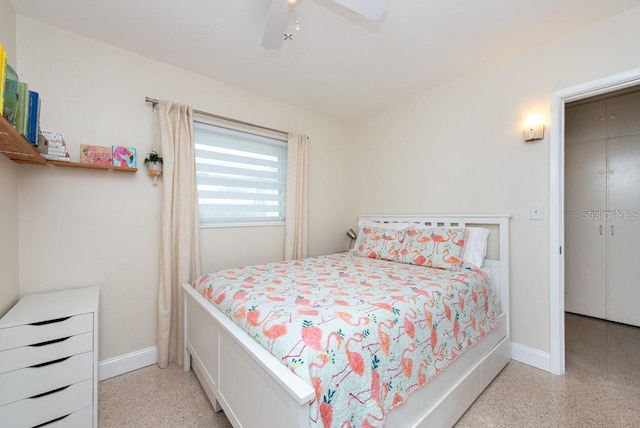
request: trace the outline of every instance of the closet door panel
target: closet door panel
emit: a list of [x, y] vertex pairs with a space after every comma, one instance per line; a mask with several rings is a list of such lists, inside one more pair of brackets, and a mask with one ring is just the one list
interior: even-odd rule
[[619, 218], [610, 222], [613, 227], [613, 236], [609, 229], [609, 244], [607, 278], [607, 319], [622, 323], [640, 326], [640, 276], [637, 268], [640, 264], [640, 221], [636, 216], [635, 220], [630, 218], [626, 220]]
[[586, 219], [582, 214], [567, 214], [565, 218], [565, 311], [600, 318], [606, 318], [606, 237], [605, 233], [606, 225], [604, 221], [597, 221]]
[[606, 140], [600, 140], [567, 146], [565, 150], [565, 213], [570, 214], [581, 213], [585, 210], [593, 211], [606, 209]]
[[608, 147], [607, 149], [609, 158], [608, 173], [609, 186], [608, 205], [609, 210], [628, 210], [640, 208], [640, 135], [626, 137], [613, 139], [608, 140]]
[[565, 145], [571, 145], [589, 141], [606, 139], [606, 104], [605, 100], [604, 100], [568, 106], [565, 111]]
[[608, 234], [608, 293], [607, 318], [614, 321], [640, 326], [640, 279], [637, 273], [637, 268], [640, 264], [640, 135], [613, 139], [608, 141], [609, 165], [609, 208], [611, 219]]
[[640, 134], [640, 91], [611, 98], [607, 102], [607, 136], [610, 138], [615, 138], [633, 135]]

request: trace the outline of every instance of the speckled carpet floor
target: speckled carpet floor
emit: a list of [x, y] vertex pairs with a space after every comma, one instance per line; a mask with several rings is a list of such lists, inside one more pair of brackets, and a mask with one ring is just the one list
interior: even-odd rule
[[[575, 315], [566, 314], [566, 375], [556, 376], [513, 360], [490, 385], [456, 424], [456, 428], [511, 427], [640, 427], [640, 328], [622, 325]], [[227, 428], [232, 427], [222, 411], [215, 414], [193, 372], [184, 373], [180, 367], [173, 365], [163, 371], [155, 365], [99, 382], [99, 424], [101, 428], [143, 427], [158, 428], [189, 427]]]

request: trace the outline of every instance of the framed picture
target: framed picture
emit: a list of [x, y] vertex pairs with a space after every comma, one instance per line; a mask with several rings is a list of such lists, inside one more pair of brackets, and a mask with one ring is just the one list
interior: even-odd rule
[[85, 144], [80, 144], [80, 162], [82, 163], [100, 165], [112, 165], [111, 154], [112, 151], [110, 147], [106, 146], [89, 145]]
[[136, 153], [136, 149], [132, 147], [113, 145], [112, 148], [112, 158], [113, 166], [127, 167], [132, 168], [136, 168], [137, 160]]

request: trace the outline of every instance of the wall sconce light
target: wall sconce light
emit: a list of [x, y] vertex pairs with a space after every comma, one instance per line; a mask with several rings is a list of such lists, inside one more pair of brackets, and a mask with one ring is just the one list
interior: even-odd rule
[[357, 239], [357, 235], [355, 231], [351, 228], [346, 231], [346, 236], [353, 240]]
[[349, 244], [349, 248], [350, 250], [353, 243], [353, 241], [357, 239], [357, 235], [355, 231], [351, 228], [346, 231], [346, 236], [351, 240]]
[[531, 142], [543, 139], [544, 137], [544, 125], [542, 120], [540, 116], [534, 115], [530, 115], [527, 119], [523, 133], [524, 133], [524, 142]]

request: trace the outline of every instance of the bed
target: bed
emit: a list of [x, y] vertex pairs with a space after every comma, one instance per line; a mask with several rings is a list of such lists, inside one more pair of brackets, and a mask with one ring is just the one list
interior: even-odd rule
[[[510, 359], [509, 318], [509, 216], [364, 216], [359, 220], [385, 228], [404, 223], [416, 228], [444, 228], [465, 230], [470, 225], [491, 229], [489, 255], [480, 269], [451, 272], [419, 266], [377, 260], [365, 263], [366, 258], [343, 253], [291, 262], [299, 270], [290, 275], [301, 277], [302, 287], [313, 288], [323, 281], [332, 284], [331, 271], [337, 277], [354, 278], [349, 269], [377, 278], [381, 277], [407, 281], [414, 272], [432, 271], [447, 281], [446, 286], [453, 297], [455, 282], [475, 276], [490, 279], [492, 293], [473, 314], [484, 311], [492, 314], [477, 337], [460, 333], [460, 325], [470, 325], [462, 310], [465, 305], [461, 297], [458, 306], [439, 303], [440, 323], [454, 325], [439, 341], [438, 352], [451, 358], [426, 368], [435, 358], [411, 361], [404, 354], [420, 346], [436, 348], [434, 338], [423, 340], [416, 336], [416, 317], [422, 319], [427, 312], [409, 308], [413, 315], [408, 322], [406, 314], [400, 311], [408, 300], [417, 300], [422, 288], [410, 285], [416, 298], [397, 295], [391, 313], [391, 300], [386, 304], [377, 297], [360, 298], [368, 304], [366, 317], [352, 318], [350, 311], [337, 311], [332, 299], [333, 313], [344, 314], [342, 322], [359, 326], [356, 333], [329, 328], [324, 333], [322, 354], [314, 351], [313, 357], [328, 358], [332, 332], [334, 349], [349, 350], [372, 331], [360, 325], [392, 313], [400, 333], [390, 335], [397, 342], [406, 341], [397, 353], [378, 345], [375, 352], [389, 356], [397, 363], [397, 374], [392, 363], [387, 370], [397, 382], [385, 378], [382, 387], [376, 382], [375, 393], [351, 393], [350, 405], [383, 409], [382, 397], [393, 404], [378, 413], [367, 410], [363, 419], [353, 420], [350, 426], [378, 426], [401, 427], [452, 426]], [[265, 267], [251, 267], [252, 271], [233, 270], [204, 275], [192, 284], [184, 284], [185, 370], [192, 368], [216, 411], [223, 410], [234, 427], [303, 427], [328, 425], [333, 417], [334, 426], [349, 426], [327, 405], [342, 388], [320, 389], [315, 378], [305, 380], [302, 365], [310, 366], [319, 363], [301, 352], [315, 347], [309, 342], [286, 346], [279, 329], [278, 314], [292, 314], [282, 306], [285, 295], [274, 288], [264, 295], [275, 301], [276, 306], [249, 314], [257, 305], [241, 305], [246, 291], [230, 288], [235, 282], [238, 287], [253, 288], [242, 275], [259, 280], [263, 271], [280, 271], [281, 263]], [[310, 299], [322, 300], [320, 295], [301, 294], [295, 302], [301, 309], [293, 315], [302, 314], [308, 331], [313, 319], [309, 317], [322, 305], [310, 305]], [[348, 358], [341, 363], [338, 356], [336, 364], [336, 386], [345, 379], [358, 379], [359, 372]], [[442, 249], [448, 255], [451, 245], [431, 242]], [[403, 368], [410, 387], [400, 386]], [[383, 244], [390, 253], [397, 250], [391, 241]], [[467, 309], [472, 305], [471, 292], [465, 292]], [[452, 349], [444, 350], [441, 346], [448, 336]], [[383, 291], [392, 298], [400, 286]], [[487, 294], [479, 287], [472, 300], [478, 300], [478, 294]], [[214, 278], [224, 286], [209, 287]], [[379, 338], [366, 349], [385, 342]], [[306, 273], [315, 271], [320, 276], [308, 277]], [[495, 310], [488, 306], [488, 301], [495, 301]], [[374, 372], [380, 362], [375, 355]], [[316, 292], [326, 292], [326, 286]], [[370, 357], [364, 364], [370, 367]]]

